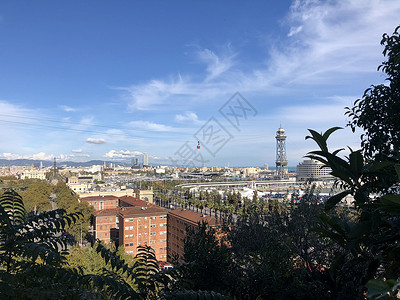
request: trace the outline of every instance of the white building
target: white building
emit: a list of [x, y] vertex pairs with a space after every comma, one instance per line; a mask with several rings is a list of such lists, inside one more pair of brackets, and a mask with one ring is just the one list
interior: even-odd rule
[[309, 160], [304, 160], [303, 163], [298, 164], [297, 169], [297, 181], [303, 181], [309, 179], [319, 179], [317, 180], [333, 179], [334, 177], [330, 174], [332, 170], [331, 169], [331, 168], [326, 167], [322, 168], [323, 165], [324, 164], [316, 160], [311, 159]]
[[148, 160], [148, 154], [147, 153], [143, 153], [143, 166], [148, 166], [149, 165]]
[[23, 172], [21, 176], [21, 179], [36, 179], [45, 180], [46, 178], [46, 171], [44, 170], [36, 170], [32, 169], [34, 170], [28, 170]]

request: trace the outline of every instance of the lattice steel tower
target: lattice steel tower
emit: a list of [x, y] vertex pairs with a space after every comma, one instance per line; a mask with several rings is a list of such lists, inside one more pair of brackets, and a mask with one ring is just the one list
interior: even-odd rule
[[276, 174], [279, 179], [284, 179], [282, 178], [286, 177], [287, 172], [284, 167], [287, 167], [286, 146], [286, 139], [285, 130], [280, 126], [281, 127], [277, 130], [276, 139]]

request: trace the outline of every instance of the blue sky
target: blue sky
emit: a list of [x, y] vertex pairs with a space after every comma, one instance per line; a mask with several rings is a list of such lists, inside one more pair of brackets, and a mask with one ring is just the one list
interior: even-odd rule
[[[28, 158], [84, 161], [93, 159], [110, 160], [126, 160], [147, 151], [151, 164], [170, 164], [175, 160], [180, 165], [189, 163], [225, 166], [261, 166], [266, 163], [273, 167], [275, 159], [275, 134], [281, 123], [287, 134], [287, 154], [290, 167], [297, 165], [308, 151], [316, 149], [312, 141], [306, 140], [307, 128], [323, 131], [333, 126], [345, 126], [344, 106], [350, 106], [370, 85], [384, 82], [385, 75], [376, 71], [378, 65], [384, 60], [380, 40], [384, 32], [391, 34], [400, 22], [400, 2], [396, 0], [375, 0], [321, 1], [300, 1], [89, 1], [1, 1], [0, 6], [0, 147], [0, 158]], [[348, 145], [357, 148], [359, 144], [359, 136], [346, 128], [332, 138], [330, 146], [336, 148]], [[245, 104], [234, 121], [223, 109], [237, 107]], [[210, 128], [220, 135], [208, 136], [203, 131]], [[201, 149], [195, 149], [200, 139]]]

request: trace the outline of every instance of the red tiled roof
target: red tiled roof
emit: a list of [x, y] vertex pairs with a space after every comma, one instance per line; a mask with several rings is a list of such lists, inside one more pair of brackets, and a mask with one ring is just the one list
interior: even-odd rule
[[131, 196], [123, 196], [118, 198], [120, 199], [118, 200], [122, 201], [131, 206], [147, 206], [152, 204], [150, 203]]
[[121, 217], [123, 217], [143, 216], [156, 215], [166, 215], [168, 211], [168, 210], [159, 206], [150, 204], [150, 206], [140, 206], [124, 207], [120, 208], [120, 209], [119, 213]]
[[191, 222], [196, 224], [203, 221], [207, 222], [209, 226], [216, 226], [217, 222], [216, 218], [209, 216], [205, 216], [200, 213], [185, 209], [181, 208], [180, 209], [176, 209], [168, 212], [168, 214], [177, 217], [181, 219], [185, 219], [186, 221]]
[[116, 216], [121, 208], [108, 208], [110, 209], [105, 209], [96, 211], [91, 214], [96, 217], [99, 216], [108, 216], [113, 215], [111, 216]]

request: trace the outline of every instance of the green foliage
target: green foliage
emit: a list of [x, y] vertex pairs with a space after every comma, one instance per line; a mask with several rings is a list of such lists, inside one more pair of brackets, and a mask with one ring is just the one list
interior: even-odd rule
[[354, 132], [357, 127], [361, 128], [365, 133], [361, 135], [362, 139], [361, 145], [365, 156], [368, 160], [374, 158], [380, 160], [385, 157], [389, 157], [396, 156], [399, 151], [400, 141], [400, 124], [399, 120], [400, 104], [400, 38], [400, 26], [395, 29], [392, 37], [385, 33], [380, 43], [385, 46], [383, 53], [387, 60], [380, 65], [377, 69], [386, 72], [388, 84], [384, 84], [373, 86], [365, 91], [363, 97], [355, 101], [354, 105], [351, 109], [347, 107], [346, 114], [353, 119], [348, 124]]
[[189, 264], [185, 270], [185, 278], [191, 282], [190, 288], [194, 290], [205, 290], [226, 293], [230, 290], [229, 282], [227, 277], [220, 275], [229, 273], [231, 264], [228, 248], [224, 242], [216, 236], [216, 231], [214, 228], [210, 228], [204, 221], [197, 227], [187, 227], [187, 235], [184, 248], [184, 261], [189, 262]]
[[[360, 295], [364, 290], [363, 286], [370, 280], [374, 278], [398, 278], [400, 274], [399, 270], [400, 252], [398, 246], [400, 239], [400, 226], [398, 217], [400, 210], [400, 198], [398, 194], [399, 177], [397, 171], [400, 166], [396, 163], [397, 159], [391, 160], [380, 153], [379, 160], [370, 160], [368, 164], [364, 164], [364, 158], [361, 151], [351, 151], [350, 156], [346, 159], [338, 157], [336, 152], [330, 153], [327, 147], [321, 147], [321, 151], [312, 151], [308, 157], [317, 159], [332, 168], [332, 174], [338, 177], [340, 186], [345, 188], [346, 190], [331, 197], [326, 203], [325, 207], [326, 213], [319, 215], [323, 225], [319, 230], [322, 236], [329, 238], [337, 244], [342, 251], [337, 252], [335, 261], [330, 270], [338, 289], [342, 289], [339, 285], [344, 285], [346, 281], [351, 280], [355, 285], [352, 290], [358, 289]], [[359, 217], [353, 221], [343, 220], [331, 214], [330, 210], [338, 204], [345, 196], [351, 194], [355, 200], [355, 207], [360, 213]], [[313, 134], [313, 138], [320, 146], [326, 144], [326, 138], [318, 134]], [[358, 276], [354, 278], [349, 278], [350, 271], [358, 269]], [[394, 153], [390, 153], [390, 157], [395, 158]]]
[[287, 298], [302, 299], [307, 298], [312, 299], [329, 298], [331, 282], [328, 272], [324, 271], [325, 266], [330, 265], [333, 258], [332, 242], [327, 239], [321, 239], [318, 233], [312, 229], [319, 226], [318, 214], [322, 213], [323, 207], [317, 204], [312, 187], [307, 194], [295, 205], [289, 204], [285, 205], [277, 203], [267, 206], [260, 200], [250, 202], [246, 207], [243, 214], [232, 219], [222, 228], [222, 232], [209, 228], [204, 224], [200, 224], [198, 228], [187, 228], [184, 259], [187, 267], [183, 270], [184, 278], [189, 280], [180, 284], [189, 284], [189, 288], [196, 290], [216, 291], [233, 297], [237, 299], [283, 299]]
[[79, 196], [72, 191], [64, 182], [58, 182], [54, 188], [54, 192], [56, 195], [55, 202], [58, 208], [65, 209], [68, 213], [77, 212], [81, 213], [82, 217], [79, 223], [72, 224], [66, 228], [69, 233], [73, 235], [76, 241], [80, 241], [81, 227], [82, 223], [82, 234], [84, 238], [87, 234], [90, 226], [90, 222], [91, 214], [95, 211], [93, 207], [89, 206], [87, 202], [79, 202]]
[[52, 189], [51, 185], [43, 181], [33, 181], [28, 187], [23, 194], [24, 200], [25, 205], [27, 212], [31, 212], [35, 210], [39, 212], [47, 211], [52, 209], [49, 197], [51, 193]]
[[57, 286], [54, 281], [62, 273], [60, 267], [65, 260], [65, 252], [71, 241], [67, 237], [63, 229], [66, 224], [70, 224], [78, 219], [79, 214], [66, 214], [64, 210], [58, 210], [41, 213], [37, 215], [25, 215], [24, 203], [19, 195], [12, 190], [4, 192], [0, 199], [0, 277], [1, 281], [0, 296], [5, 297], [12, 297], [20, 299], [35, 297], [43, 298], [50, 297], [63, 297], [67, 295], [71, 295], [68, 282], [63, 286]]

